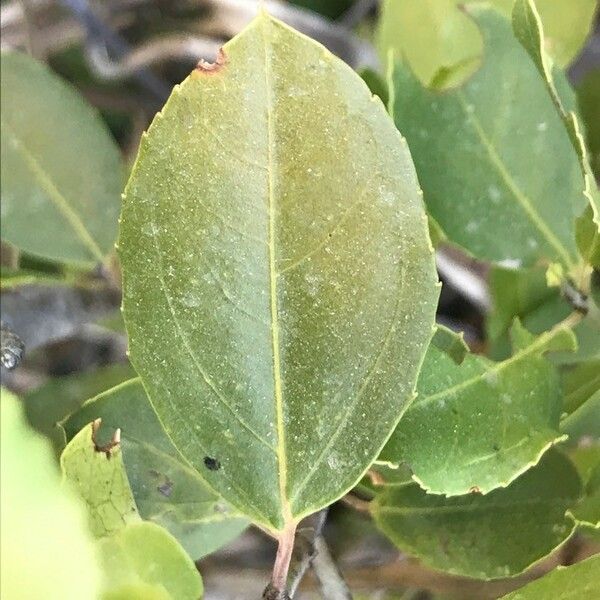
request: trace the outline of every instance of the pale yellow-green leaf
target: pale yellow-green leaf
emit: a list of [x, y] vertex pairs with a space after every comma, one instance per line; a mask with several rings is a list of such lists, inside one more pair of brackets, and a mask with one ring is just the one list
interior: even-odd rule
[[87, 425], [71, 440], [62, 453], [60, 461], [65, 480], [76, 490], [87, 506], [91, 531], [98, 537], [114, 534], [129, 523], [137, 523], [140, 519], [123, 464], [120, 443], [116, 440], [101, 449], [94, 440], [95, 429], [100, 426], [98, 421]]
[[0, 553], [0, 574], [2, 598], [8, 600], [98, 600], [100, 574], [91, 535], [87, 529], [83, 508], [72, 494], [61, 485], [60, 477], [49, 442], [32, 430], [26, 422], [19, 400], [2, 388], [0, 400], [1, 444], [0, 458], [2, 478], [0, 489], [1, 498]]

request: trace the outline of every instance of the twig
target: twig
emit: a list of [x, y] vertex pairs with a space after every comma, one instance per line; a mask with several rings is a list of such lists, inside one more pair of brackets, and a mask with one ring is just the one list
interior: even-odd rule
[[341, 25], [349, 29], [353, 28], [361, 22], [378, 4], [380, 0], [357, 0], [352, 6], [345, 11], [336, 21]]
[[[79, 21], [86, 31], [88, 39], [87, 45], [91, 52], [92, 56], [100, 55], [104, 52], [108, 61], [109, 52], [119, 59], [131, 52], [129, 46], [125, 40], [98, 17], [89, 5], [88, 0], [61, 0], [61, 4], [70, 10], [74, 17]], [[139, 68], [131, 74], [136, 80], [161, 101], [167, 98], [171, 90], [169, 85], [146, 68]]]
[[369, 502], [365, 500], [361, 499], [350, 493], [341, 498], [341, 502], [354, 509], [360, 512], [369, 513]]
[[561, 285], [561, 292], [566, 301], [569, 303], [574, 310], [584, 315], [588, 313], [589, 307], [588, 297], [578, 289], [575, 286], [572, 282], [567, 280]]
[[316, 553], [312, 563], [313, 570], [320, 584], [322, 597], [326, 600], [352, 600], [352, 596], [349, 589], [331, 555], [323, 537], [320, 535], [316, 537], [314, 545]]
[[288, 589], [290, 597], [293, 598], [306, 572], [310, 566], [315, 555], [315, 546], [314, 544], [316, 537], [320, 536], [327, 517], [327, 509], [323, 509], [303, 521], [297, 529], [296, 540], [292, 560], [288, 577]]

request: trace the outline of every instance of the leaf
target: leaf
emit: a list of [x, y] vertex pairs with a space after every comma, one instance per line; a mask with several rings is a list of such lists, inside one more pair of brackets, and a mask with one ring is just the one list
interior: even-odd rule
[[25, 251], [50, 259], [89, 267], [102, 260], [112, 248], [116, 234], [122, 173], [119, 150], [98, 116], [71, 87], [60, 80], [44, 66], [25, 55], [13, 52], [1, 54], [2, 78], [1, 144], [2, 182], [2, 237]]
[[576, 88], [577, 96], [577, 103], [582, 122], [586, 133], [586, 145], [589, 149], [590, 155], [590, 161], [592, 169], [596, 175], [600, 175], [600, 70], [596, 69], [586, 74]]
[[573, 366], [562, 374], [562, 386], [564, 393], [564, 403], [563, 408], [568, 413], [572, 413], [597, 391], [600, 390], [600, 359], [582, 362]]
[[469, 352], [469, 348], [464, 339], [464, 334], [461, 332], [455, 332], [442, 325], [437, 324], [435, 332], [431, 342], [435, 348], [444, 352], [457, 364], [461, 364], [466, 356]]
[[487, 317], [486, 327], [488, 335], [492, 340], [496, 340], [506, 333], [517, 316], [532, 333], [541, 333], [567, 317], [571, 313], [572, 309], [562, 297], [558, 288], [549, 288], [547, 284], [544, 269], [509, 269], [497, 266], [493, 266], [490, 270], [488, 280], [489, 289], [492, 305], [491, 313]]
[[485, 496], [473, 494], [452, 498], [427, 494], [416, 484], [389, 487], [378, 496], [372, 506], [373, 515], [379, 528], [402, 550], [419, 558], [430, 567], [454, 574], [483, 579], [490, 579], [516, 575], [543, 558], [565, 541], [574, 530], [574, 522], [564, 514], [579, 498], [581, 485], [576, 471], [567, 458], [554, 450], [547, 453], [537, 466], [528, 471], [505, 489], [498, 489]]
[[600, 444], [600, 387], [597, 387], [594, 393], [580, 406], [576, 410], [561, 421], [561, 431], [568, 434], [570, 442], [575, 443], [583, 438], [587, 438], [589, 442], [595, 442]]
[[125, 195], [119, 244], [123, 271], [125, 320], [130, 339], [131, 359], [166, 430], [183, 457], [233, 506], [275, 534], [337, 499], [358, 482], [410, 401], [420, 363], [431, 336], [438, 290], [426, 219], [408, 151], [382, 107], [355, 73], [322, 47], [263, 13], [225, 47], [214, 65], [201, 64], [173, 94], [145, 137]]
[[526, 331], [520, 332], [521, 344], [515, 344], [515, 354], [504, 362], [495, 363], [481, 356], [468, 354], [459, 366], [449, 356], [432, 345], [427, 352], [417, 386], [418, 395], [403, 417], [381, 453], [379, 460], [395, 464], [406, 462], [413, 472], [413, 477], [427, 492], [455, 496], [474, 491], [485, 494], [499, 487], [504, 487], [540, 460], [549, 447], [566, 438], [558, 430], [562, 404], [558, 373], [542, 355], [548, 350], [574, 346], [573, 333], [568, 328], [558, 327], [536, 339]]
[[129, 525], [115, 534], [99, 541], [99, 553], [105, 574], [102, 600], [197, 600], [202, 597], [203, 590], [202, 581], [194, 564], [171, 535], [158, 525], [148, 522], [142, 522]]
[[507, 595], [503, 596], [501, 600], [549, 600], [580, 600], [586, 598], [592, 598], [600, 593], [600, 555], [595, 555], [568, 567], [559, 566], [544, 576]]
[[[96, 562], [92, 539], [85, 525], [84, 512], [74, 496], [61, 487], [60, 478], [49, 443], [27, 425], [19, 400], [2, 388], [0, 401], [2, 450], [0, 456], [2, 477], [1, 494], [1, 558], [2, 596], [8, 598], [41, 598], [52, 600], [75, 598], [82, 600], [97, 600], [100, 581], [100, 574]], [[58, 552], [57, 540], [61, 540]]]
[[146, 520], [150, 520], [168, 529], [178, 540], [189, 554], [196, 560], [226, 544], [247, 527], [247, 521], [243, 518], [217, 496], [195, 470], [185, 463], [167, 436], [151, 406], [139, 379], [133, 379], [101, 394], [86, 403], [63, 423], [68, 438], [73, 437], [85, 424], [97, 419], [102, 419], [102, 425], [96, 436], [100, 444], [108, 444], [117, 428], [121, 428], [121, 443], [126, 471], [140, 515]]
[[577, 521], [579, 525], [596, 530], [600, 530], [600, 451], [597, 457], [597, 462], [590, 474], [589, 479], [586, 483], [585, 494], [580, 503], [571, 510], [571, 514]]
[[446, 82], [450, 85], [468, 76], [477, 67], [477, 60], [481, 53], [482, 43], [477, 27], [457, 8], [458, 0], [422, 0], [418, 3], [407, 0], [383, 0], [378, 35], [378, 45], [384, 62], [392, 52], [395, 60], [404, 59], [420, 80], [426, 85], [432, 82], [441, 69], [461, 64], [465, 66], [457, 75], [456, 79]]
[[[583, 134], [575, 110], [575, 96], [568, 84], [564, 75], [553, 69], [546, 55], [544, 45], [544, 33], [542, 23], [533, 0], [516, 0], [513, 11], [512, 19], [515, 35], [529, 54], [537, 67], [546, 85], [557, 108], [563, 119], [573, 146], [579, 158], [585, 185], [584, 192], [593, 210], [593, 217], [596, 227], [596, 235], [600, 234], [600, 192], [591, 169]], [[583, 255], [589, 259], [584, 249]]]
[[110, 535], [122, 529], [129, 523], [137, 523], [140, 519], [122, 461], [119, 432], [105, 447], [99, 446], [95, 439], [95, 433], [101, 424], [98, 420], [87, 425], [69, 442], [61, 455], [60, 463], [64, 478], [78, 493], [87, 506], [91, 532], [97, 537]]
[[563, 124], [531, 59], [515, 39], [508, 21], [492, 9], [472, 5], [468, 10], [482, 30], [485, 51], [481, 67], [462, 87], [442, 93], [425, 89], [407, 68], [396, 61], [391, 76], [392, 99], [390, 109], [396, 124], [408, 141], [429, 211], [452, 242], [460, 245], [478, 258], [527, 266], [540, 262], [560, 262], [569, 267], [575, 263], [577, 257], [573, 222], [586, 206], [579, 163]]
[[[57, 424], [76, 410], [89, 398], [132, 377], [133, 371], [129, 365], [113, 365], [90, 372], [85, 372], [52, 379], [46, 383], [24, 395], [23, 402], [27, 419], [32, 427], [50, 439], [58, 456], [66, 444], [64, 432]], [[77, 432], [85, 425], [101, 415], [96, 416], [80, 423]]]
[[[389, 50], [393, 50], [397, 58], [404, 57], [412, 69], [423, 83], [430, 84], [440, 71], [457, 64], [462, 64], [467, 66], [454, 82], [464, 81], [482, 50], [481, 39], [473, 25], [460, 9], [466, 3], [461, 0], [384, 0], [379, 25], [379, 46], [383, 60], [387, 58]], [[567, 66], [583, 46], [593, 23], [596, 0], [536, 0], [547, 34], [546, 49], [555, 59], [560, 66]], [[491, 4], [505, 15], [510, 16], [514, 0], [491, 0]]]

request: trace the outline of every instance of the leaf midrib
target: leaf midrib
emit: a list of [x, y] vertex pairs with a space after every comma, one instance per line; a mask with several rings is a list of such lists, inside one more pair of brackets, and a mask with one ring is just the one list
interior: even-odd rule
[[531, 344], [508, 359], [499, 363], [495, 363], [492, 367], [477, 375], [463, 381], [450, 387], [416, 401], [410, 406], [409, 411], [418, 410], [432, 402], [461, 391], [484, 380], [491, 374], [497, 374], [514, 363], [527, 357], [532, 354], [537, 350], [542, 348], [561, 333], [570, 330], [565, 326], [560, 326], [540, 336]]
[[531, 222], [550, 246], [555, 250], [568, 267], [572, 267], [573, 263], [569, 251], [549, 228], [540, 216], [529, 198], [519, 187], [509, 172], [504, 162], [489, 139], [476, 115], [467, 110], [467, 103], [463, 92], [458, 91], [456, 96], [459, 104], [485, 150], [492, 164]]
[[272, 76], [272, 68], [266, 29], [267, 19], [263, 18], [261, 22], [261, 31], [263, 39], [264, 57], [265, 87], [267, 111], [267, 175], [268, 197], [268, 250], [270, 301], [271, 325], [271, 339], [273, 359], [273, 369], [277, 438], [277, 445], [276, 449], [278, 468], [278, 481], [280, 502], [283, 519], [286, 524], [293, 520], [289, 501], [287, 497], [287, 460], [284, 430], [283, 400], [281, 370], [278, 308], [277, 277], [275, 250], [275, 222], [273, 173], [274, 165], [272, 147], [274, 142], [273, 121]]
[[75, 234], [94, 258], [101, 262], [104, 258], [104, 255], [85, 226], [81, 219], [70, 205], [68, 201], [56, 186], [49, 175], [45, 171], [38, 160], [14, 131], [11, 126], [2, 119], [1, 126], [8, 134], [14, 142], [14, 147], [20, 152], [29, 168], [59, 212], [67, 221], [73, 230]]

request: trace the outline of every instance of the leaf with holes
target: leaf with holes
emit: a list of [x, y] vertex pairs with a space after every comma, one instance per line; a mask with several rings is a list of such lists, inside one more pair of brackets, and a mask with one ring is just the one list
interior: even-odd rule
[[60, 463], [63, 475], [69, 486], [76, 490], [87, 506], [91, 532], [99, 538], [117, 532], [129, 523], [139, 523], [140, 519], [123, 464], [119, 432], [115, 432], [115, 436], [106, 446], [100, 447], [96, 441], [95, 434], [100, 425], [100, 420], [86, 425], [67, 445], [61, 455]]
[[123, 273], [125, 321], [130, 338], [131, 359], [168, 434], [179, 451], [228, 502], [278, 536], [293, 529], [299, 519], [333, 502], [355, 485], [377, 454], [412, 398], [417, 373], [432, 332], [438, 288], [425, 214], [409, 152], [382, 106], [356, 74], [324, 48], [263, 13], [223, 48], [215, 64], [202, 63], [175, 91], [146, 134], [125, 193], [119, 244]]
[[52, 74], [46, 67], [25, 55], [17, 53], [3, 53], [1, 57], [2, 82], [1, 133], [2, 218], [1, 234], [3, 239], [28, 252], [50, 259], [89, 267], [102, 260], [112, 249], [116, 235], [122, 179], [122, 171], [119, 150], [98, 116], [71, 87]]
[[496, 11], [482, 6], [469, 5], [469, 11], [481, 29], [484, 40], [484, 53], [481, 66], [473, 76], [461, 87], [441, 93], [424, 88], [408, 68], [396, 61], [391, 76], [392, 99], [389, 107], [398, 127], [408, 140], [429, 210], [450, 240], [479, 258], [528, 266], [536, 263], [561, 262], [570, 267], [578, 261], [574, 223], [587, 204], [579, 161], [561, 118], [534, 63], [515, 38], [509, 21]]
[[427, 353], [417, 386], [418, 396], [401, 420], [381, 454], [380, 460], [394, 464], [406, 463], [412, 470], [414, 477], [427, 492], [452, 496], [464, 494], [474, 490], [485, 494], [499, 487], [504, 487], [540, 460], [541, 456], [554, 444], [566, 438], [559, 430], [562, 401], [559, 375], [543, 354], [549, 350], [574, 348], [575, 340], [572, 331], [561, 326], [536, 338], [520, 327], [517, 322], [513, 328], [514, 355], [502, 362], [494, 362], [484, 357], [469, 353], [459, 366], [445, 353], [432, 344]]
[[150, 403], [139, 379], [132, 379], [105, 392], [86, 403], [63, 423], [67, 438], [71, 439], [88, 423], [100, 418], [103, 424], [95, 437], [100, 445], [109, 443], [117, 428], [121, 428], [121, 446], [123, 453], [124, 463], [137, 507], [142, 518], [158, 523], [170, 531], [195, 560], [214, 551], [234, 538], [247, 527], [248, 521], [237, 513], [209, 488], [198, 472], [184, 462], [163, 429]]

